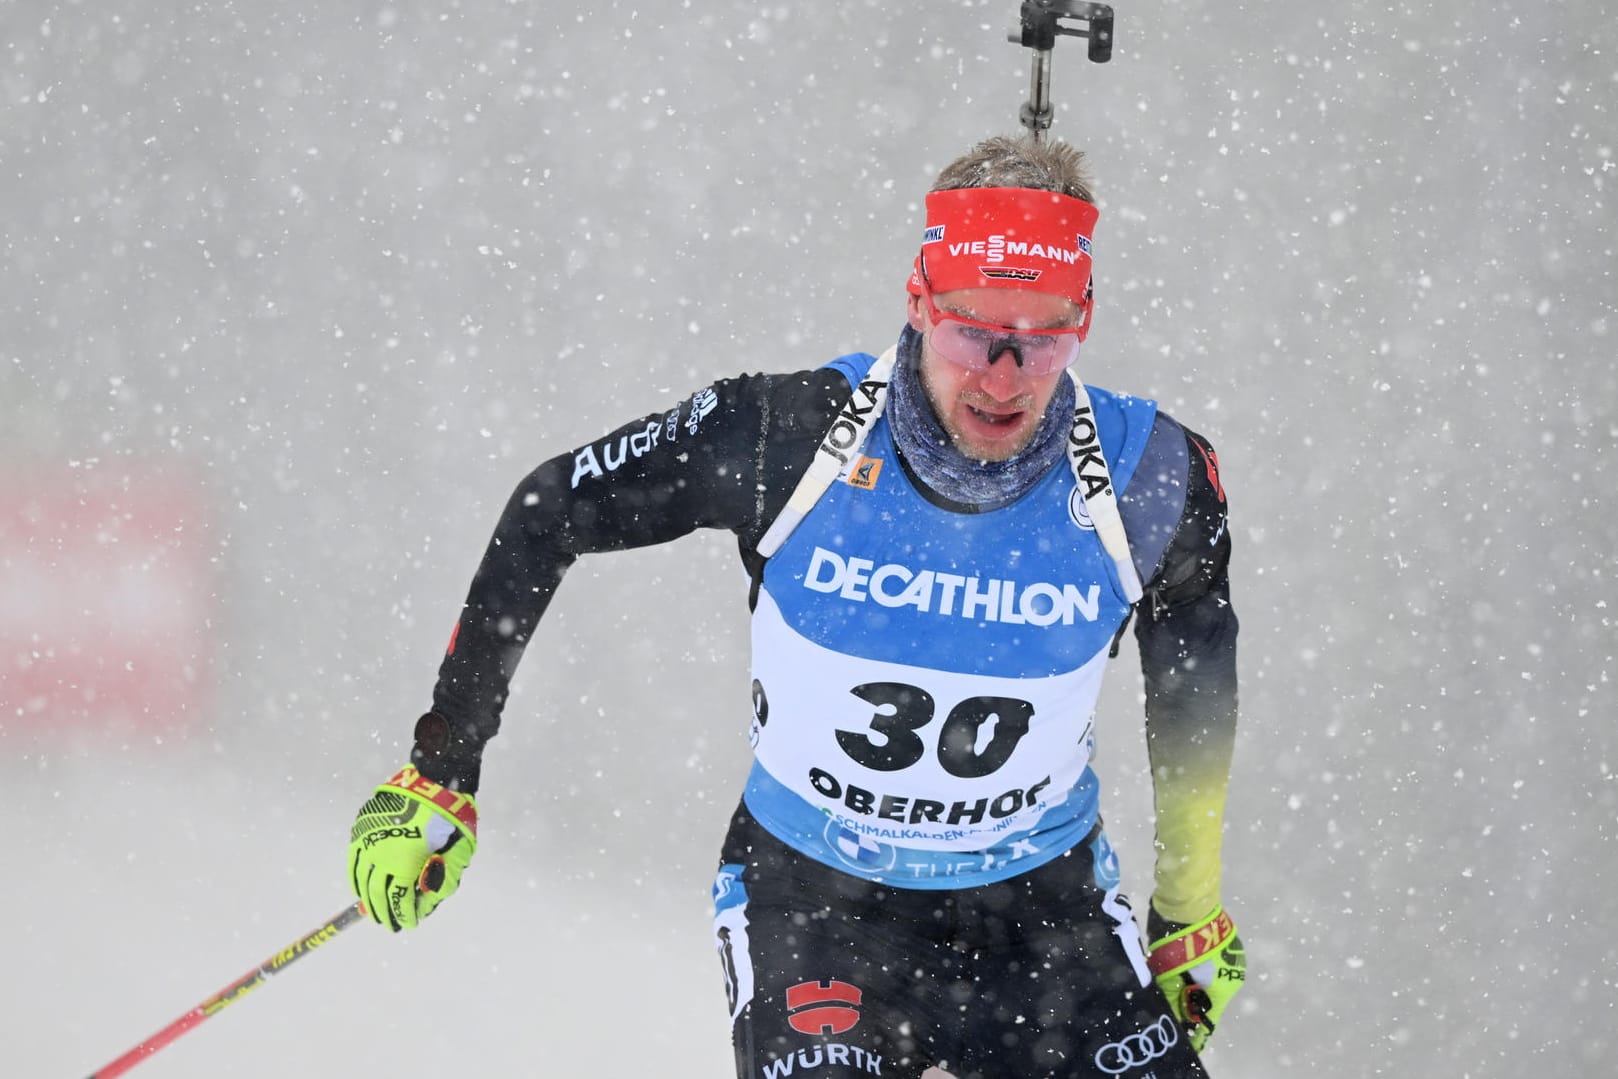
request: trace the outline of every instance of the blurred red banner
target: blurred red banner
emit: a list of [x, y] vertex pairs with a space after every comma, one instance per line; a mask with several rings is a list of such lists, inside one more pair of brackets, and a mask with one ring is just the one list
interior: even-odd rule
[[192, 722], [208, 665], [209, 566], [204, 543], [204, 491], [196, 481], [102, 464], [93, 469], [12, 464], [0, 482], [0, 727], [23, 728], [120, 726], [173, 732]]

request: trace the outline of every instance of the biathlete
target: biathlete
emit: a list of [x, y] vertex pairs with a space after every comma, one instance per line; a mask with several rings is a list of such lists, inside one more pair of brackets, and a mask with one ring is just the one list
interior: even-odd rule
[[[738, 1079], [795, 1075], [916, 1077], [933, 1065], [966, 1077], [1204, 1076], [1199, 1054], [1245, 975], [1245, 956], [1220, 896], [1223, 810], [1237, 716], [1236, 621], [1227, 572], [1232, 543], [1223, 484], [1213, 446], [1147, 400], [1086, 385], [1074, 371], [1093, 316], [1092, 237], [1098, 214], [1081, 154], [1064, 143], [998, 137], [979, 144], [943, 170], [930, 194], [898, 341], [881, 355], [845, 355], [817, 369], [729, 378], [540, 465], [512, 493], [473, 581], [406, 766], [367, 800], [352, 830], [347, 875], [373, 918], [394, 930], [414, 927], [455, 891], [474, 851], [481, 754], [499, 727], [514, 669], [566, 570], [579, 556], [666, 542], [702, 527], [731, 530], [751, 581], [752, 701], [734, 719], [749, 725], [754, 758], [717, 862], [713, 929], [731, 1016]], [[1101, 824], [1092, 722], [1104, 670], [1131, 617], [1142, 665], [1158, 851], [1144, 939], [1119, 886], [1118, 862]]]

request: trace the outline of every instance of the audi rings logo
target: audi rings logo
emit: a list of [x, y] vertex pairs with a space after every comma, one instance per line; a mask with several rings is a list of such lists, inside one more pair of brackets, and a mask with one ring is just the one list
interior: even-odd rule
[[1179, 1041], [1179, 1031], [1172, 1017], [1165, 1015], [1154, 1024], [1117, 1042], [1105, 1044], [1095, 1055], [1095, 1063], [1100, 1070], [1110, 1075], [1120, 1074], [1132, 1068], [1145, 1065], [1167, 1053]]

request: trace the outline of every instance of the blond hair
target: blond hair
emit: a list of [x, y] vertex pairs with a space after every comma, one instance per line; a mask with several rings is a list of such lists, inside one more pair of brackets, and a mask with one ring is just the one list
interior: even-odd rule
[[1052, 191], [1094, 203], [1093, 184], [1083, 152], [1060, 140], [1036, 142], [1029, 136], [995, 136], [980, 142], [950, 163], [941, 171], [931, 190], [938, 191], [971, 188], [1002, 187]]

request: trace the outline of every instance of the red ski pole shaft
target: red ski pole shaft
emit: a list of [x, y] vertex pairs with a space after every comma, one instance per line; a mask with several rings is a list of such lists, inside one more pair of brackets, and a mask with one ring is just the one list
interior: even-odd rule
[[337, 934], [365, 916], [364, 908], [356, 902], [263, 962], [259, 966], [146, 1039], [104, 1067], [92, 1073], [89, 1079], [109, 1079], [123, 1074], [135, 1065], [249, 992], [300, 957], [335, 938]]

